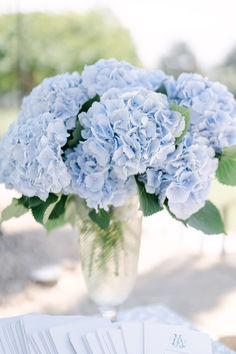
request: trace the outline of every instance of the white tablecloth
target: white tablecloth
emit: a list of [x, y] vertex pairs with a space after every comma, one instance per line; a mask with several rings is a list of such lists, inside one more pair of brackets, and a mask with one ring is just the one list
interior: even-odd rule
[[[118, 316], [118, 320], [127, 320], [125, 321], [134, 320], [149, 320], [154, 322], [158, 322], [163, 324], [182, 325], [186, 326], [188, 328], [195, 329], [189, 322], [182, 318], [178, 315], [162, 305], [150, 305], [152, 306], [137, 307], [132, 309], [121, 311]], [[236, 352], [228, 348], [221, 343], [216, 341], [212, 341], [213, 354], [236, 354]]]

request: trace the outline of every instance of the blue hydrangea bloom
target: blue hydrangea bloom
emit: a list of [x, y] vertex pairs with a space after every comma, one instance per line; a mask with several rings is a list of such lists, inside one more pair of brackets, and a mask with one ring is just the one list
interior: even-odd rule
[[99, 103], [95, 102], [87, 113], [80, 113], [79, 118], [83, 128], [82, 135], [85, 141], [72, 151], [66, 152], [65, 161], [72, 179], [71, 188], [66, 193], [78, 193], [81, 197], [86, 199], [89, 206], [97, 208], [99, 206], [105, 208], [110, 204], [117, 206], [123, 203], [127, 185], [131, 185], [130, 177], [145, 172], [146, 168], [152, 164], [154, 166], [166, 160], [168, 154], [175, 150], [175, 138], [180, 135], [184, 127], [184, 119], [181, 114], [170, 110], [167, 96], [143, 89], [136, 92], [122, 93], [112, 90], [106, 93]]
[[140, 87], [155, 90], [160, 86], [163, 80], [168, 77], [160, 70], [156, 71], [147, 70], [135, 67], [129, 63], [124, 61], [118, 61], [113, 58], [106, 60], [102, 59], [97, 62], [93, 65], [85, 66], [84, 70], [82, 74], [83, 85], [88, 89], [89, 96], [93, 97], [97, 94], [101, 95], [111, 88], [127, 89], [131, 87], [142, 88]]
[[103, 96], [100, 103], [94, 103], [90, 110], [86, 113], [81, 113], [79, 117], [81, 124], [85, 128], [82, 132], [83, 138], [87, 139], [90, 137], [110, 143], [114, 151], [111, 159], [117, 174], [124, 178], [144, 172], [147, 166], [157, 164], [161, 161], [165, 160], [167, 155], [175, 150], [175, 138], [179, 136], [184, 128], [184, 119], [180, 113], [170, 110], [169, 104], [166, 96], [155, 92], [143, 89], [136, 91], [121, 94], [119, 90], [112, 89]]
[[75, 128], [75, 124], [80, 108], [89, 98], [86, 89], [81, 85], [82, 80], [79, 74], [75, 72], [71, 74], [68, 73], [45, 79], [41, 84], [34, 88], [29, 96], [24, 98], [21, 110], [17, 121], [13, 123], [7, 133], [4, 135], [0, 144], [0, 183], [5, 182], [7, 187], [14, 188], [18, 191], [27, 196], [39, 196], [43, 201], [47, 199], [49, 192], [59, 193], [70, 184], [70, 177], [62, 158], [63, 153], [62, 148], [66, 143], [69, 135], [68, 130]]
[[174, 101], [180, 105], [191, 108], [191, 120], [190, 131], [194, 134], [199, 134], [208, 139], [209, 144], [214, 148], [216, 152], [220, 152], [222, 148], [234, 145], [236, 144], [236, 102], [232, 94], [227, 89], [225, 86], [217, 82], [212, 82], [197, 74], [182, 73], [177, 80], [170, 78], [165, 81], [165, 85], [167, 89], [169, 99]]
[[65, 162], [71, 177], [71, 185], [63, 190], [65, 194], [75, 193], [86, 200], [88, 207], [98, 210], [98, 206], [107, 210], [109, 205], [120, 206], [124, 203], [126, 198], [135, 194], [136, 192], [136, 184], [133, 177], [125, 179], [120, 178], [115, 174], [114, 169], [108, 164], [109, 152], [109, 148], [107, 151], [101, 143], [88, 139], [87, 141], [80, 143], [77, 147], [72, 150], [67, 150], [65, 154]]
[[59, 118], [52, 118], [55, 116], [51, 113], [45, 113], [24, 121], [18, 120], [12, 123], [8, 131], [4, 134], [0, 143], [0, 183], [5, 183], [8, 188], [14, 188], [19, 192], [26, 196], [37, 196], [43, 200], [47, 199], [49, 192], [59, 193], [70, 184], [70, 176], [62, 159], [62, 152], [61, 147], [66, 144], [68, 134], [65, 128], [64, 122]]
[[82, 105], [89, 99], [87, 91], [83, 86], [81, 77], [76, 71], [72, 74], [66, 73], [57, 75], [43, 80], [42, 83], [33, 89], [30, 95], [24, 98], [19, 116], [19, 121], [24, 121], [30, 118], [36, 117], [43, 113], [52, 113], [53, 117], [62, 119], [67, 129], [74, 129], [76, 118]]
[[218, 164], [218, 159], [215, 158], [215, 153], [213, 148], [208, 146], [205, 138], [187, 133], [175, 151], [167, 156], [167, 159], [158, 167], [154, 167], [148, 168], [145, 174], [140, 177], [145, 184], [146, 189], [148, 193], [155, 193], [159, 199], [160, 205], [162, 205], [167, 197], [168, 204], [171, 211], [176, 217], [184, 220], [203, 207], [208, 196], [211, 182], [211, 177], [216, 171]]
[[[46, 79], [25, 98], [17, 121], [12, 124], [0, 143], [0, 183], [4, 182], [8, 188], [14, 188], [26, 196], [37, 196], [46, 201], [50, 192], [67, 194], [74, 193], [85, 199], [89, 207], [96, 209], [122, 205], [127, 197], [137, 192], [133, 175], [140, 175], [148, 193], [154, 193], [158, 196], [161, 206], [167, 198], [169, 208], [178, 218], [186, 219], [202, 207], [207, 199], [212, 175], [216, 170], [218, 161], [215, 157], [215, 152], [220, 152], [222, 148], [236, 144], [236, 103], [231, 93], [221, 84], [211, 82], [196, 74], [183, 74], [176, 80], [167, 76], [161, 71], [150, 71], [137, 68], [126, 62], [110, 59], [97, 61], [94, 65], [86, 66], [81, 76], [77, 73], [59, 75]], [[69, 149], [63, 153], [62, 147], [66, 144], [70, 130], [74, 130], [79, 112], [84, 102], [98, 94], [102, 97], [100, 102], [95, 102], [88, 111], [79, 114], [79, 120], [83, 128], [82, 132], [83, 142], [73, 149]], [[180, 136], [185, 126], [184, 119], [181, 114], [170, 109], [170, 101], [191, 108], [191, 123], [188, 132], [176, 148], [175, 144], [176, 138]], [[164, 82], [167, 89], [168, 97], [154, 91]]]

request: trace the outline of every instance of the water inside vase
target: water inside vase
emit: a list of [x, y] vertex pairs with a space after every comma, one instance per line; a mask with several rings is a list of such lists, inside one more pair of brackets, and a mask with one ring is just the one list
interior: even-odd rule
[[115, 306], [120, 304], [127, 298], [134, 286], [136, 279], [140, 244], [141, 222], [142, 218], [121, 221], [122, 236], [114, 241], [114, 237], [108, 235], [105, 242], [97, 240], [95, 235], [91, 233], [80, 235], [80, 251], [82, 267], [90, 298], [100, 306]]

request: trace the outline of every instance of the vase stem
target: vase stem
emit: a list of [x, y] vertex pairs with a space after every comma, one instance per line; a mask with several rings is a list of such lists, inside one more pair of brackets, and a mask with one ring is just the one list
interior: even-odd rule
[[117, 320], [118, 307], [116, 306], [102, 306], [100, 307], [99, 308], [100, 312], [103, 317], [108, 319], [112, 321], [112, 322], [116, 322]]

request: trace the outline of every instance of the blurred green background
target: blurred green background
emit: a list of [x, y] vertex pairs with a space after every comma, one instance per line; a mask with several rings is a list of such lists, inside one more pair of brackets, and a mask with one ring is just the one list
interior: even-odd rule
[[114, 57], [120, 60], [124, 59], [135, 65], [141, 65], [129, 31], [121, 26], [119, 22], [108, 9], [99, 11], [91, 11], [83, 15], [72, 13], [60, 15], [44, 13], [20, 13], [1, 15], [0, 20], [0, 135], [6, 130], [10, 122], [16, 118], [22, 98], [30, 92], [34, 86], [41, 82], [46, 77], [60, 73], [77, 71], [81, 72], [85, 64], [91, 64], [102, 58]]
[[[124, 59], [135, 65], [142, 66], [135, 45], [128, 29], [124, 28], [119, 21], [110, 10], [101, 9], [96, 11], [91, 11], [84, 14], [73, 13], [61, 14], [52, 14], [40, 12], [30, 13], [16, 13], [0, 15], [0, 137], [7, 128], [10, 122], [16, 118], [23, 96], [28, 94], [32, 89], [46, 77], [55, 75], [59, 73], [77, 71], [81, 72], [85, 64], [91, 64], [102, 58], [114, 57], [118, 59]], [[199, 72], [214, 80], [218, 80], [226, 84], [232, 92], [236, 95], [236, 46], [225, 56], [225, 60], [218, 66], [207, 71], [199, 65], [197, 57], [188, 44], [180, 41], [173, 44], [164, 55], [156, 60], [156, 68], [162, 68], [167, 74], [171, 74], [176, 77], [182, 72]]]

